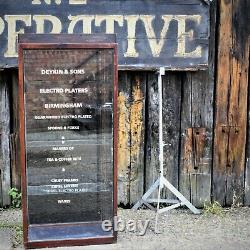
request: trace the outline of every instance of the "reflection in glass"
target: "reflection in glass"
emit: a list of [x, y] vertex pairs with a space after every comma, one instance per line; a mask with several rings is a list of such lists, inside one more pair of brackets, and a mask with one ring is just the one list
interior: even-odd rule
[[71, 223], [86, 222], [100, 222], [106, 219], [112, 219], [113, 215], [113, 94], [114, 71], [113, 51], [105, 49], [73, 50], [25, 50], [24, 54], [26, 125], [26, 148], [28, 195], [28, 212], [29, 224]]

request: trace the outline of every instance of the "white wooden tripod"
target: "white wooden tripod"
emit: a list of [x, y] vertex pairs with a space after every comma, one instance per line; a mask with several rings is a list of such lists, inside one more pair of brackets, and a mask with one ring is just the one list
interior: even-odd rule
[[[138, 209], [141, 205], [145, 205], [152, 210], [156, 210], [156, 219], [155, 228], [157, 232], [158, 215], [165, 212], [178, 207], [186, 205], [194, 214], [200, 214], [201, 212], [190, 203], [163, 175], [163, 152], [165, 144], [163, 140], [163, 131], [162, 108], [162, 75], [165, 75], [165, 71], [164, 67], [160, 67], [158, 74], [158, 82], [159, 104], [159, 160], [160, 170], [159, 172], [160, 176], [156, 181], [133, 207], [134, 210]], [[165, 187], [171, 191], [178, 199], [161, 199], [160, 194], [161, 196], [161, 190]], [[158, 188], [158, 195], [157, 199], [150, 198], [151, 194]], [[160, 203], [170, 205], [160, 209]], [[157, 203], [157, 207], [156, 209], [149, 203]]]

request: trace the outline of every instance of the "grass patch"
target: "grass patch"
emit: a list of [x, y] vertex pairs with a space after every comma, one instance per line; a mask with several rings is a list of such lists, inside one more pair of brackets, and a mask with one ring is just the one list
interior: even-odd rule
[[204, 203], [204, 210], [205, 214], [211, 214], [220, 216], [224, 216], [224, 211], [220, 203], [216, 201], [212, 203]]

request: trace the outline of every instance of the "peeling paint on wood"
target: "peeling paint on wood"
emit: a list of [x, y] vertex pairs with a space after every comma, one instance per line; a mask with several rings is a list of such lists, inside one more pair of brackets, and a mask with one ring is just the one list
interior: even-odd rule
[[118, 202], [125, 205], [129, 204], [129, 183], [130, 161], [130, 110], [130, 85], [127, 74], [120, 74], [118, 84], [119, 88], [118, 101]]
[[135, 203], [143, 193], [144, 171], [144, 143], [145, 101], [144, 97], [145, 93], [146, 79], [146, 74], [133, 72], [122, 72], [120, 74], [118, 103], [119, 117], [119, 125], [118, 132], [119, 136], [118, 149], [118, 174], [119, 184], [118, 186], [120, 191], [119, 196], [119, 202], [126, 205]]
[[133, 162], [134, 157], [138, 156], [141, 144], [142, 137], [141, 136], [143, 121], [143, 108], [144, 104], [143, 103], [144, 101], [143, 94], [140, 88], [140, 82], [138, 78], [137, 76], [135, 80], [136, 82], [134, 87], [133, 85], [132, 97], [131, 112], [130, 110], [131, 117], [130, 121], [131, 131], [131, 158]]
[[130, 123], [129, 122], [129, 109], [127, 106], [128, 98], [125, 93], [120, 92], [118, 97], [119, 117], [119, 144], [118, 146], [119, 150], [118, 158], [119, 164], [119, 171], [123, 171], [126, 170], [126, 166], [128, 165], [128, 160], [126, 155], [130, 147], [130, 145], [128, 145], [129, 139], [130, 128], [129, 127]]
[[132, 93], [130, 113], [131, 142], [131, 161], [130, 184], [130, 204], [135, 204], [140, 198], [143, 194], [144, 180], [144, 145], [145, 123], [145, 110], [146, 74], [144, 73], [134, 73], [131, 80], [132, 88]]

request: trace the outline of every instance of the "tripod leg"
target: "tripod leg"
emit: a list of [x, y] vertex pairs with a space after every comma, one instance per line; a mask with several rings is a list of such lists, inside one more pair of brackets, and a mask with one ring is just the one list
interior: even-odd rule
[[156, 181], [148, 190], [142, 197], [133, 207], [132, 209], [137, 210], [143, 203], [144, 205], [144, 200], [146, 201], [149, 196], [156, 190], [160, 182], [160, 179], [157, 179]]
[[161, 185], [161, 181], [160, 179], [159, 189], [158, 187], [158, 192], [157, 207], [156, 213], [155, 224], [155, 233], [159, 233], [158, 228], [158, 220], [160, 205], [160, 195], [162, 187]]
[[188, 207], [194, 214], [201, 214], [201, 211], [199, 210], [191, 204], [192, 203], [188, 201], [174, 186], [165, 178], [162, 179], [162, 180], [165, 186], [180, 200], [183, 204], [184, 205]]

